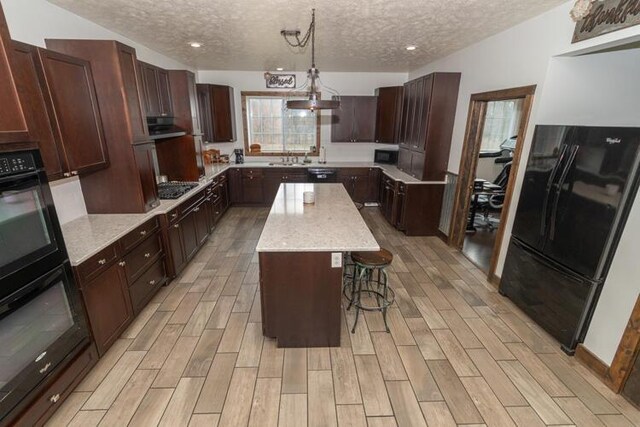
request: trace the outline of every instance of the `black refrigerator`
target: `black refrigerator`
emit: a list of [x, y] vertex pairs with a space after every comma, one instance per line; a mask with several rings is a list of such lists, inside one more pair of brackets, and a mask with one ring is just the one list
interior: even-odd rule
[[583, 341], [612, 259], [637, 190], [640, 138], [640, 128], [621, 128], [543, 125], [536, 128], [525, 174], [500, 286], [500, 293], [508, 297], [530, 317], [560, 342], [563, 350], [572, 355], [578, 343]]

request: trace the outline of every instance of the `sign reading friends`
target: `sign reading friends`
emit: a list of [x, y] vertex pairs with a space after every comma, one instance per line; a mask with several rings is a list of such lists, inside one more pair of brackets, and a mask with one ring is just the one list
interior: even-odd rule
[[267, 72], [264, 75], [266, 82], [266, 88], [296, 88], [296, 78], [295, 74], [274, 74]]
[[636, 25], [640, 24], [640, 0], [597, 0], [592, 5], [589, 14], [577, 22], [572, 41], [574, 43], [589, 39]]

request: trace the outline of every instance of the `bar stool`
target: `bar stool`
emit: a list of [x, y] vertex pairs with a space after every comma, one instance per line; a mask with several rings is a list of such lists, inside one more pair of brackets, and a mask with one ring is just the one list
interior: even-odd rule
[[[382, 247], [378, 252], [352, 252], [351, 257], [353, 264], [353, 271], [350, 283], [345, 282], [343, 292], [349, 303], [347, 310], [349, 310], [353, 305], [356, 309], [355, 321], [351, 332], [355, 333], [360, 310], [371, 311], [378, 311], [382, 312], [384, 322], [386, 331], [390, 332], [386, 319], [387, 309], [395, 300], [395, 294], [392, 288], [388, 284], [388, 277], [385, 269], [390, 265], [393, 259], [393, 254]], [[377, 305], [367, 305], [363, 303], [361, 298], [363, 294], [368, 295], [375, 296]], [[376, 279], [373, 278], [377, 275]]]

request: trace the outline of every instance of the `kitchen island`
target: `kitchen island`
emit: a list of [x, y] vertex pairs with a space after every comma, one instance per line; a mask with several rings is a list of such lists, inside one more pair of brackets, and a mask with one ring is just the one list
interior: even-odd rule
[[[343, 253], [355, 251], [378, 251], [379, 246], [342, 184], [281, 184], [257, 245], [256, 249], [259, 254], [262, 319], [264, 335], [276, 339], [278, 347], [327, 347], [340, 345], [340, 315], [343, 262]], [[315, 192], [315, 204], [303, 204], [303, 193], [307, 191]]]

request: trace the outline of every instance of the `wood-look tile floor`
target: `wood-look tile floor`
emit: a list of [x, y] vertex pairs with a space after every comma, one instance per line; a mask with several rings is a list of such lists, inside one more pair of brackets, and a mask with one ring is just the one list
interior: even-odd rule
[[257, 255], [253, 252], [269, 210], [258, 208], [234, 208], [228, 212], [206, 245], [178, 279], [164, 287], [52, 418], [49, 425], [162, 426], [450, 426], [460, 425], [517, 426], [569, 425], [586, 426], [640, 426], [640, 412], [609, 390], [585, 368], [559, 351], [559, 345], [485, 281], [484, 275], [458, 252], [436, 238], [407, 237], [391, 228], [374, 208], [361, 211], [381, 245], [395, 253], [389, 279], [396, 292], [396, 302], [389, 312], [390, 334], [385, 332], [380, 313], [367, 313], [360, 321], [355, 334], [349, 334], [345, 323], [353, 323], [353, 312], [344, 312], [341, 348], [280, 349], [262, 336]]

